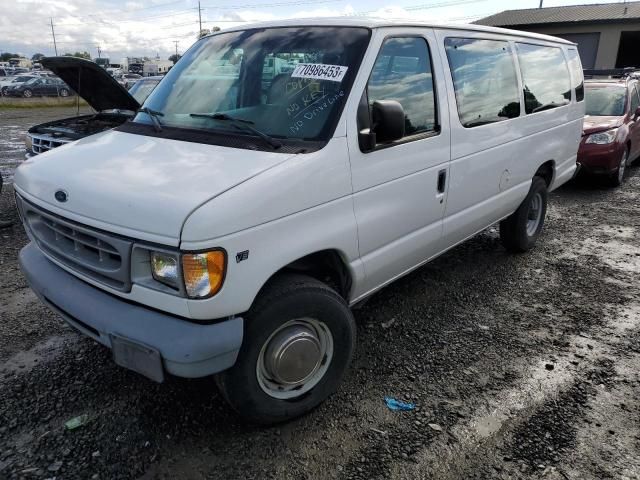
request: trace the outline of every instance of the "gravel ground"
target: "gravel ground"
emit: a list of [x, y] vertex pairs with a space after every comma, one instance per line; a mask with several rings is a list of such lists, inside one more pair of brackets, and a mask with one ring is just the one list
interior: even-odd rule
[[[11, 181], [15, 167], [24, 159], [25, 153], [24, 138], [26, 130], [30, 127], [37, 124], [58, 119], [76, 116], [78, 110], [74, 107], [47, 107], [43, 108], [26, 108], [0, 109], [0, 173], [3, 177], [5, 182]], [[86, 114], [92, 111], [89, 106], [80, 106], [80, 114]]]
[[[636, 283], [640, 269], [640, 168], [634, 167], [622, 188], [609, 190], [584, 183], [568, 185], [551, 195], [545, 231], [536, 249], [525, 255], [508, 255], [501, 246], [495, 229], [490, 229], [378, 293], [355, 313], [359, 329], [359, 343], [353, 366], [336, 394], [308, 416], [273, 428], [259, 428], [243, 424], [224, 404], [210, 379], [188, 380], [172, 378], [161, 386], [113, 365], [108, 350], [77, 334], [42, 307], [28, 289], [16, 263], [16, 255], [26, 239], [19, 225], [0, 232], [0, 478], [54, 478], [333, 479], [422, 478], [611, 479], [640, 478], [640, 300]], [[386, 395], [417, 404], [415, 411], [390, 412], [382, 401]], [[13, 216], [11, 187], [0, 198], [0, 218]], [[90, 422], [74, 431], [64, 430], [64, 421], [86, 413]]]

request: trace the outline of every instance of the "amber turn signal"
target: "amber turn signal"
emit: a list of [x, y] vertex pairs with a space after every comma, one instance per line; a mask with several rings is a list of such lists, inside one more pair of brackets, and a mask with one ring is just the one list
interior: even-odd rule
[[212, 296], [219, 291], [222, 286], [224, 280], [226, 261], [226, 256], [223, 250], [214, 250], [213, 251], [193, 254], [187, 253], [182, 256], [183, 277], [187, 294], [190, 298], [204, 298]]

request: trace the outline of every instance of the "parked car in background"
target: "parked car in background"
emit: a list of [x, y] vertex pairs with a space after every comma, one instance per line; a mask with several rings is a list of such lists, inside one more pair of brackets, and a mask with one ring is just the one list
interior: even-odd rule
[[113, 67], [107, 67], [106, 70], [112, 77], [116, 77], [117, 78], [121, 76], [124, 72], [119, 68]]
[[119, 84], [121, 84], [124, 88], [128, 89], [138, 80], [142, 78], [142, 76], [138, 74], [134, 73], [124, 73], [117, 77], [116, 77]]
[[7, 68], [1, 68], [0, 66], [0, 77], [7, 77], [11, 76], [11, 74]]
[[52, 121], [33, 126], [28, 131], [25, 139], [27, 156], [36, 155], [70, 142], [114, 128], [131, 119], [144, 101], [148, 92], [138, 91], [136, 98], [128, 92], [103, 68], [88, 60], [72, 57], [49, 57], [41, 60], [42, 64], [66, 82], [70, 88], [88, 103], [97, 113]]
[[[538, 242], [544, 225], [548, 194], [573, 177], [584, 115], [583, 77], [576, 45], [561, 38], [473, 25], [452, 26], [413, 24], [359, 18], [285, 20], [232, 28], [198, 40], [156, 87], [132, 121], [21, 163], [14, 176], [16, 202], [31, 242], [19, 255], [27, 281], [44, 303], [82, 333], [112, 349], [114, 362], [160, 382], [169, 374], [185, 377], [215, 375], [222, 395], [233, 408], [252, 422], [277, 423], [309, 412], [336, 390], [355, 352], [356, 326], [350, 307], [496, 222], [500, 222], [500, 239], [509, 252], [526, 252]], [[301, 60], [288, 72], [263, 71], [271, 57]], [[238, 68], [233, 76], [227, 64], [233, 56]]]
[[67, 97], [72, 93], [70, 88], [60, 79], [56, 78], [42, 77], [36, 76], [26, 81], [7, 87], [6, 96], [30, 98], [36, 96], [54, 96]]
[[41, 70], [37, 71], [33, 71], [29, 73], [35, 76], [42, 77], [57, 78], [57, 76], [52, 72], [44, 70]]
[[626, 168], [629, 164], [640, 156], [640, 95], [638, 81], [633, 78], [623, 78], [619, 79], [588, 79], [585, 84], [586, 113], [583, 130], [583, 136], [578, 153], [578, 161], [582, 172], [602, 177], [612, 186], [618, 186], [623, 182]]
[[0, 79], [0, 92], [3, 96], [7, 96], [7, 92], [10, 87], [14, 87], [20, 84], [30, 80], [37, 77], [33, 75], [19, 75], [17, 76], [12, 76], [4, 78], [5, 79]]
[[163, 76], [152, 76], [139, 79], [129, 88], [129, 94], [135, 98], [138, 102], [138, 103], [142, 104], [161, 80], [162, 80]]

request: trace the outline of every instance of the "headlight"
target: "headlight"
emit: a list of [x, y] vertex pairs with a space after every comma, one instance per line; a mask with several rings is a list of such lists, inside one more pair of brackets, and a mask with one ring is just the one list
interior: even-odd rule
[[178, 258], [174, 255], [157, 252], [151, 252], [151, 269], [153, 278], [157, 281], [176, 289], [180, 289]]
[[212, 250], [207, 252], [197, 253], [189, 253], [149, 251], [151, 271], [153, 279], [178, 291], [185, 294], [190, 298], [207, 298], [218, 292], [222, 286], [225, 277], [226, 261], [226, 253], [222, 250]]
[[589, 136], [586, 141], [587, 144], [610, 144], [615, 140], [618, 129], [616, 128], [602, 132], [595, 133], [590, 135]]
[[183, 254], [182, 259], [182, 266], [185, 286], [187, 294], [190, 298], [203, 298], [212, 296], [220, 290], [224, 279], [226, 263], [226, 256], [223, 250], [214, 250], [208, 252], [187, 254]]

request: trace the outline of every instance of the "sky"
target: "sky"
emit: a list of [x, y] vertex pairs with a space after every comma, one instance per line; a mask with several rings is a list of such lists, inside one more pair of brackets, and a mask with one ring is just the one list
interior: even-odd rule
[[[0, 17], [0, 52], [15, 52], [30, 58], [34, 53], [55, 55], [50, 23], [52, 18], [59, 54], [78, 51], [88, 51], [92, 57], [107, 57], [114, 63], [127, 56], [144, 56], [166, 58], [177, 50], [181, 54], [195, 41], [199, 28], [197, 0], [1, 0], [0, 5], [5, 4]], [[219, 27], [223, 29], [251, 22], [286, 18], [357, 15], [398, 19], [407, 18], [437, 23], [466, 23], [508, 9], [537, 8], [540, 0], [272, 0], [200, 0], [203, 28]], [[544, 6], [596, 3], [622, 3], [618, 0], [544, 0]]]

